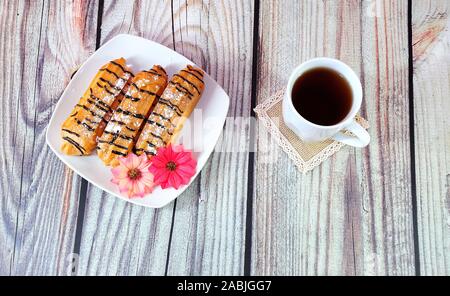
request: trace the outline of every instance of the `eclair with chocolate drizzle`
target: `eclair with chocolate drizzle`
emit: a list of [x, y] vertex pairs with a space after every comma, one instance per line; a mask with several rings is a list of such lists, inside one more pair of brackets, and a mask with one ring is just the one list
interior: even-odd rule
[[128, 85], [130, 79], [134, 76], [126, 65], [126, 61], [123, 57], [112, 61], [103, 66], [96, 75], [87, 89], [69, 116], [62, 125], [61, 130], [61, 136], [63, 141], [61, 147], [62, 152], [69, 155], [90, 155], [97, 145], [97, 138], [101, 136], [108, 120], [112, 113], [119, 104]]
[[168, 78], [164, 69], [160, 65], [155, 65], [152, 69], [138, 73], [131, 81], [128, 90], [118, 108], [115, 110], [111, 119], [107, 125], [103, 134], [98, 140], [97, 149], [97, 153], [100, 158], [105, 164], [114, 166], [119, 164], [118, 159], [121, 156], [125, 156], [131, 151], [144, 124], [150, 114], [151, 108], [160, 97], [167, 85]]
[[175, 141], [177, 135], [182, 128], [184, 121], [187, 119], [198, 102], [204, 90], [203, 71], [196, 67], [188, 65], [187, 67], [173, 76], [158, 102], [154, 108], [147, 121], [136, 144], [134, 151], [137, 155], [145, 153], [149, 156], [156, 155], [157, 149]]

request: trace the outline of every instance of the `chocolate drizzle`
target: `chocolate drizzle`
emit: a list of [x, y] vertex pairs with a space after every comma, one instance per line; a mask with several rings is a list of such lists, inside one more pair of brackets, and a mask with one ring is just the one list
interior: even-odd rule
[[118, 91], [119, 91], [123, 90], [119, 87], [113, 84], [108, 80], [101, 77], [99, 78], [102, 82], [106, 83], [112, 88]]
[[114, 61], [111, 61], [111, 63], [121, 68], [123, 72], [128, 74], [132, 77], [134, 77], [133, 73], [130, 73], [132, 72], [126, 70], [123, 66], [118, 63]]
[[154, 125], [157, 125], [158, 127], [165, 128], [165, 126], [159, 123], [149, 119], [148, 118], [147, 122]]
[[128, 148], [124, 146], [118, 144], [111, 141], [102, 140], [98, 140], [99, 143], [107, 143], [107, 144], [115, 146], [121, 149], [128, 150]]
[[118, 94], [113, 93], [112, 91], [107, 88], [107, 84], [106, 83], [103, 85], [102, 86], [99, 82], [95, 83], [101, 88], [102, 88], [108, 93], [113, 96], [117, 96]]
[[204, 84], [204, 81], [199, 77], [194, 73], [196, 72], [191, 72], [183, 69], [183, 70], [180, 71], [191, 75], [195, 77], [199, 81], [203, 84]]
[[117, 155], [125, 156], [128, 154], [124, 153], [114, 150], [113, 150], [110, 152]]
[[115, 119], [111, 119], [110, 122], [119, 124], [120, 125], [124, 125], [127, 123], [120, 121], [119, 121]]
[[76, 120], [77, 124], [84, 126], [87, 130], [91, 131], [91, 132], [95, 130], [94, 128], [88, 125], [88, 124], [77, 119]]
[[195, 84], [194, 84], [190, 81], [184, 77], [178, 74], [175, 74], [174, 77], [178, 77], [190, 85], [195, 88], [199, 95], [200, 94], [201, 94], [199, 90]]
[[100, 110], [106, 113], [111, 111], [111, 107], [110, 107], [102, 102], [103, 104], [99, 103], [101, 102], [98, 98], [91, 96], [92, 97], [97, 99], [97, 101], [92, 101], [94, 100], [87, 99], [88, 102], [92, 104]]
[[161, 128], [165, 129], [166, 132], [171, 136], [174, 134], [172, 133], [168, 130], [168, 128], [167, 130], [165, 126], [157, 122], [153, 121], [149, 119], [146, 121], [150, 124], [155, 125]]
[[146, 154], [150, 154], [154, 156], [157, 154], [155, 152], [146, 150], [142, 148], [137, 148], [133, 150], [137, 153], [138, 152], [144, 152]]
[[131, 100], [131, 101], [135, 102], [140, 101], [141, 98], [135, 97], [132, 96], [127, 93], [124, 97]]
[[204, 73], [192, 66], [188, 65], [187, 68], [191, 71], [193, 71], [197, 73], [201, 76], [203, 77], [204, 75]]
[[171, 121], [170, 119], [164, 116], [163, 115], [156, 112], [153, 112], [152, 115], [154, 115], [158, 116], [164, 120], [168, 121], [174, 128], [175, 126]]
[[104, 131], [105, 134], [116, 135], [121, 138], [125, 140], [126, 140], [130, 141], [134, 139], [132, 137], [120, 134], [111, 132], [109, 131]]
[[92, 120], [88, 118], [85, 118], [86, 121], [93, 124], [98, 124], [102, 121], [98, 121], [98, 122]]
[[151, 69], [152, 70], [146, 70], [142, 72], [144, 72], [152, 74], [158, 76], [164, 76], [159, 73]]
[[109, 110], [110, 110], [110, 106], [106, 103], [104, 102], [99, 98], [94, 95], [93, 92], [92, 88], [90, 88], [90, 97], [96, 101], [96, 102]]
[[125, 110], [124, 110], [120, 108], [117, 108], [115, 112], [124, 114], [130, 116], [132, 116], [138, 119], [145, 119], [145, 116], [141, 114], [135, 113]]
[[157, 94], [153, 92], [143, 89], [139, 87], [133, 82], [131, 85], [136, 88], [139, 92], [143, 92], [153, 96], [157, 96]]
[[188, 96], [190, 100], [193, 95], [189, 90], [179, 83], [171, 81], [170, 80], [169, 84], [174, 85], [178, 91], [179, 91], [187, 95], [188, 95]]
[[85, 150], [81, 145], [71, 138], [67, 137], [63, 137], [63, 141], [64, 140], [68, 142], [74, 146], [77, 150], [79, 150], [82, 155], [84, 155], [85, 151]]
[[149, 146], [157, 148], [156, 147], [156, 145], [151, 142], [147, 140], [146, 141], [146, 142]]
[[165, 146], [166, 144], [166, 143], [161, 136], [157, 135], [152, 132], [150, 132], [151, 135], [156, 138], [160, 139], [163, 143]]
[[183, 116], [181, 115], [185, 112], [182, 110], [177, 106], [172, 103], [168, 100], [161, 98], [159, 98], [161, 99], [157, 102], [163, 104], [167, 106], [177, 113], [178, 116]]
[[157, 68], [161, 70], [164, 74], [167, 74], [164, 68], [158, 65], [156, 65]]
[[[102, 116], [96, 113], [89, 108], [85, 105], [77, 104], [76, 106], [81, 108], [89, 112], [95, 117], [97, 117], [101, 119], [103, 118]], [[94, 106], [96, 106], [94, 102], [90, 101], [91, 105], [93, 102]], [[101, 109], [102, 111], [104, 110], [102, 109]]]
[[105, 71], [113, 75], [118, 79], [120, 79], [119, 75], [113, 71], [110, 70], [106, 68], [102, 68], [102, 69], [99, 70], [101, 71]]
[[78, 137], [79, 137], [81, 136], [77, 133], [67, 129], [63, 128], [62, 131], [64, 131], [70, 134], [74, 135]]

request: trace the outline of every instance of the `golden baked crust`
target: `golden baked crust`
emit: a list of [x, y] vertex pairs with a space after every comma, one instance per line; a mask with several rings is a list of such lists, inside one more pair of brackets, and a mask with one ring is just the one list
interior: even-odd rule
[[131, 81], [128, 90], [119, 106], [114, 112], [111, 119], [107, 125], [102, 136], [98, 140], [97, 149], [97, 153], [100, 158], [105, 164], [114, 166], [118, 164], [118, 157], [127, 155], [132, 149], [139, 134], [141, 126], [145, 123], [149, 115], [154, 102], [160, 97], [167, 85], [168, 78], [163, 68], [156, 64], [151, 70], [138, 73]]
[[158, 148], [166, 145], [175, 141], [177, 135], [182, 128], [184, 122], [189, 116], [199, 100], [204, 89], [204, 84], [203, 80], [204, 72], [200, 69], [189, 65], [173, 76], [167, 87], [149, 117], [135, 146], [135, 153], [139, 155], [145, 153], [150, 156], [155, 155]]
[[62, 152], [69, 155], [88, 155], [95, 149], [97, 137], [101, 135], [105, 127], [111, 113], [118, 105], [128, 85], [130, 79], [133, 75], [126, 65], [126, 60], [122, 58], [111, 61], [102, 67], [96, 75], [82, 97], [69, 116], [62, 125], [61, 134], [63, 141], [61, 148]]

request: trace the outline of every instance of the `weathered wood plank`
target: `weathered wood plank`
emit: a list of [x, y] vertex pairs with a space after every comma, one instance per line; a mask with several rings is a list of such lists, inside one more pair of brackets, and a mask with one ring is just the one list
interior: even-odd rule
[[[173, 1], [173, 16], [171, 2], [137, 2], [133, 5], [127, 1], [110, 2], [106, 1], [102, 25], [102, 42], [121, 32], [140, 35], [173, 48], [201, 66], [226, 88], [233, 100], [230, 114], [235, 117], [250, 114], [251, 40], [252, 5], [238, 2], [228, 3], [207, 3], [200, 1]], [[178, 200], [175, 213], [168, 269], [168, 274], [193, 274], [208, 273], [235, 274], [242, 273], [243, 267], [246, 183], [247, 167], [247, 149], [242, 153], [215, 153], [199, 177]], [[173, 203], [160, 210], [145, 209], [125, 203], [103, 193], [99, 189], [89, 186], [80, 256], [79, 274], [163, 274], [169, 246], [170, 230], [172, 225]], [[248, 128], [241, 122], [227, 124], [227, 135], [221, 145], [236, 149], [248, 141]], [[153, 217], [153, 222], [143, 221], [141, 217]], [[219, 236], [214, 242], [205, 237]], [[136, 222], [143, 233], [136, 231]], [[172, 34], [172, 16], [175, 35]], [[147, 252], [140, 251], [146, 246]], [[225, 13], [229, 18], [222, 19]]]
[[95, 46], [95, 29], [97, 4], [93, 1], [77, 1], [64, 3], [60, 1], [3, 1], [0, 5], [0, 40], [2, 40], [0, 48], [0, 84], [1, 98], [0, 111], [4, 118], [0, 122], [0, 154], [1, 190], [0, 209], [2, 216], [0, 226], [0, 274], [66, 274], [73, 247], [74, 228], [77, 215], [79, 178], [63, 165], [45, 144], [45, 130], [56, 102], [67, 82], [72, 68], [83, 60]]
[[77, 275], [164, 275], [166, 262], [173, 208], [173, 203], [160, 210], [154, 210], [134, 205], [118, 199], [89, 184], [81, 244], [78, 269]]
[[450, 123], [450, 54], [450, 3], [446, 0], [438, 1], [414, 1], [412, 8], [413, 51], [414, 61], [414, 98], [416, 181], [417, 191], [419, 243], [421, 275], [450, 275], [450, 135], [449, 131]]
[[250, 115], [251, 105], [251, 81], [253, 29], [253, 16], [254, 12], [253, 1], [190, 1], [174, 1], [173, 13], [175, 34], [174, 38], [176, 50], [188, 57], [203, 68], [225, 89], [231, 99], [227, 122], [222, 137], [210, 159], [197, 179], [197, 185], [177, 200], [169, 258], [168, 275], [236, 275], [243, 274], [244, 268], [246, 206], [248, 165], [249, 131], [248, 119]]
[[[164, 275], [166, 268], [167, 250], [168, 250], [174, 202], [161, 209], [153, 210], [130, 204], [104, 192], [98, 188], [89, 184], [80, 250], [78, 275]], [[105, 1], [102, 19], [101, 32], [101, 44], [120, 33], [128, 33], [143, 36], [172, 48], [171, 13], [169, 1], [123, 1]]]
[[261, 1], [258, 75], [258, 103], [284, 87], [293, 68], [310, 57], [325, 56], [339, 58], [351, 66], [361, 76], [364, 92], [362, 114], [371, 124], [370, 133], [373, 140], [368, 148], [358, 149], [347, 147], [307, 175], [299, 173], [285, 155], [275, 146], [268, 147], [263, 139], [268, 135], [264, 128], [258, 129], [258, 151], [273, 151], [272, 156], [257, 152], [255, 172], [256, 190], [254, 194], [252, 268], [252, 274], [316, 274], [325, 275], [380, 274], [399, 275], [414, 274], [413, 224], [411, 207], [408, 90], [408, 50], [407, 1]]

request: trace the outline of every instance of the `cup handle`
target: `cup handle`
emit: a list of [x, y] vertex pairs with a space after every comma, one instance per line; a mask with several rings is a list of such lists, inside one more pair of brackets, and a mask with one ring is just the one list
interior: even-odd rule
[[347, 145], [360, 148], [364, 147], [368, 145], [370, 141], [370, 136], [366, 130], [354, 120], [353, 120], [351, 124], [345, 128], [345, 129], [350, 132], [355, 136], [352, 136], [346, 135], [341, 132], [332, 137], [335, 140], [343, 143]]

